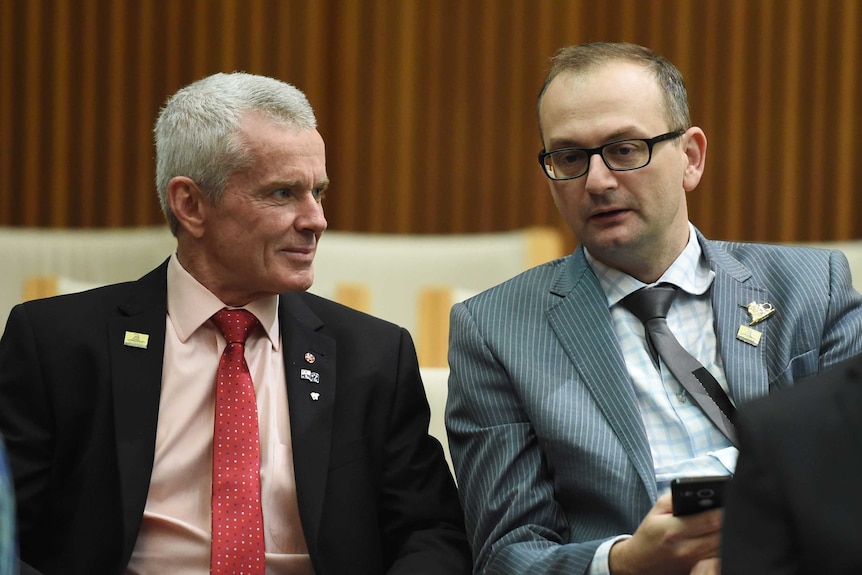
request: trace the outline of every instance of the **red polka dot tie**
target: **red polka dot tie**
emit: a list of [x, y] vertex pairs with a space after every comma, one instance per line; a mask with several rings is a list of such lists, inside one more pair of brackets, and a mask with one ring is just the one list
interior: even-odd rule
[[265, 566], [264, 551], [263, 520], [260, 496], [260, 453], [259, 428], [254, 387], [244, 354], [246, 338], [260, 325], [254, 315], [247, 311], [222, 309], [211, 317], [212, 321], [223, 334], [227, 344], [218, 364], [213, 449], [211, 575], [263, 575]]

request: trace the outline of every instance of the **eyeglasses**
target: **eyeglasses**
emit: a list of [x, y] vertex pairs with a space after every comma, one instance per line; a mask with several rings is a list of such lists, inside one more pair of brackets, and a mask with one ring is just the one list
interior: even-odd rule
[[538, 155], [539, 162], [548, 178], [555, 180], [566, 180], [578, 178], [585, 175], [588, 171], [591, 157], [598, 153], [609, 170], [616, 171], [628, 171], [642, 168], [650, 163], [653, 149], [657, 143], [677, 138], [684, 134], [685, 129], [665, 133], [650, 139], [628, 139], [611, 142], [595, 148], [565, 148], [548, 152], [543, 150]]

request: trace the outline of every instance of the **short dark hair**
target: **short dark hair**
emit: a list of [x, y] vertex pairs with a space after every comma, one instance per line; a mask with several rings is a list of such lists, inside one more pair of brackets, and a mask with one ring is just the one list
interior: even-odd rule
[[[551, 59], [551, 66], [538, 97], [537, 112], [538, 116], [544, 94], [554, 78], [563, 73], [579, 73], [586, 72], [610, 63], [622, 61], [642, 65], [652, 71], [663, 94], [666, 119], [670, 130], [691, 128], [691, 122], [686, 89], [682, 74], [669, 60], [647, 48], [636, 44], [599, 42], [575, 45], [559, 49]], [[541, 131], [540, 116], [539, 125]]]

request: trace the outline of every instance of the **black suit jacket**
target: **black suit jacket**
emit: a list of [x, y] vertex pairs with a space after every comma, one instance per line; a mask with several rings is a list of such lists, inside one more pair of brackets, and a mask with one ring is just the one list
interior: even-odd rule
[[[49, 574], [123, 574], [137, 539], [152, 471], [165, 339], [167, 268], [164, 264], [139, 280], [76, 294], [25, 303], [12, 309], [0, 346], [0, 430], [6, 438], [17, 491], [22, 568]], [[410, 334], [399, 327], [307, 293], [281, 295], [278, 313], [282, 332], [299, 511], [315, 572], [323, 575], [401, 573], [469, 573], [471, 563], [455, 488], [438, 442], [427, 435], [429, 411]], [[314, 353], [319, 385], [300, 378], [306, 352]], [[149, 334], [146, 349], [123, 345], [126, 332]]]
[[743, 406], [739, 410], [740, 454], [735, 476], [728, 489], [723, 530], [722, 569], [725, 574], [787, 575], [792, 574], [832, 575], [862, 573], [862, 555], [859, 551], [862, 529], [862, 356], [858, 356], [788, 389], [776, 392], [765, 398]]

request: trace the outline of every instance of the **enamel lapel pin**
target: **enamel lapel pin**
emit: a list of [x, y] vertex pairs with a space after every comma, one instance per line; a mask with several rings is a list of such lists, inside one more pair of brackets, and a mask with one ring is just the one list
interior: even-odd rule
[[[319, 372], [313, 371], [310, 369], [302, 368], [300, 371], [300, 379], [307, 381], [313, 384], [320, 384], [320, 376]], [[315, 363], [316, 359], [315, 355], [310, 352], [306, 352], [304, 355], [305, 362], [310, 365]], [[309, 395], [313, 401], [319, 401], [321, 394], [317, 391], [312, 391]]]

